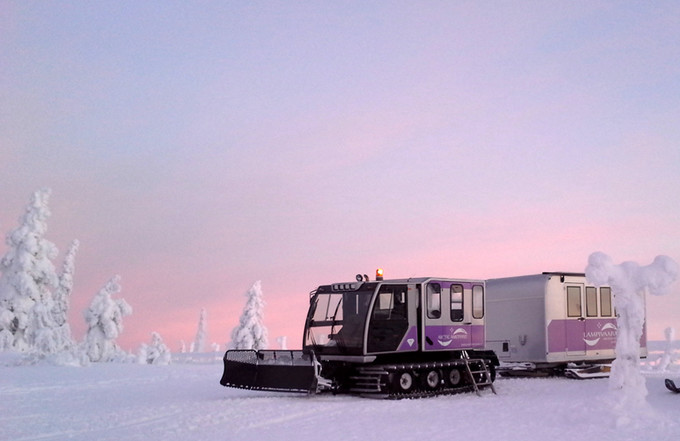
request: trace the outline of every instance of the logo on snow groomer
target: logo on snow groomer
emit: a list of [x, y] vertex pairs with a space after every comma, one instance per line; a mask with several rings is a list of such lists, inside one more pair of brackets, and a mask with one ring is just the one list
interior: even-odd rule
[[598, 323], [599, 330], [595, 331], [586, 332], [583, 339], [586, 344], [591, 347], [597, 345], [601, 339], [616, 339], [617, 327], [612, 323], [606, 323], [603, 325], [600, 323]]
[[450, 334], [446, 335], [439, 335], [437, 338], [438, 343], [442, 346], [445, 347], [449, 346], [454, 340], [467, 339], [468, 333], [464, 328], [451, 328]]

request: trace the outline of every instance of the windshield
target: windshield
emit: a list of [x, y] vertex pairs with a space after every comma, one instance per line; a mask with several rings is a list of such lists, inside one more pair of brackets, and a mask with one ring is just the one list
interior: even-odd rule
[[313, 299], [308, 316], [308, 321], [305, 334], [305, 346], [320, 354], [363, 354], [363, 338], [368, 307], [375, 288], [370, 290], [365, 290], [342, 292], [317, 293]]

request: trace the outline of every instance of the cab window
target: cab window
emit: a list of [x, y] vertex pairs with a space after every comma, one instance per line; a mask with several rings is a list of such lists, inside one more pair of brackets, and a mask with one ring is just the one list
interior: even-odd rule
[[407, 289], [406, 285], [382, 285], [379, 291], [373, 310], [373, 319], [398, 320], [406, 319], [407, 315]]
[[474, 319], [480, 319], [484, 317], [484, 290], [483, 286], [479, 285], [474, 285], [472, 288], [472, 314]]
[[463, 285], [453, 284], [450, 289], [451, 299], [451, 309], [450, 313], [451, 315], [451, 320], [455, 322], [462, 321], [464, 316], [463, 311]]
[[441, 317], [441, 285], [438, 283], [431, 283], [427, 285], [427, 317], [433, 319], [437, 319]]

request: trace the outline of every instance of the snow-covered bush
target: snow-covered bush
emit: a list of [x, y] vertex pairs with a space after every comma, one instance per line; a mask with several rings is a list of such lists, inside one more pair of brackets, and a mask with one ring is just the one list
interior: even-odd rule
[[232, 342], [231, 346], [235, 349], [266, 349], [268, 345], [268, 332], [263, 323], [263, 314], [264, 302], [262, 298], [262, 294], [261, 281], [256, 281], [246, 294], [247, 301], [242, 314], [240, 318], [239, 325], [233, 329], [231, 336]]
[[138, 356], [138, 363], [143, 364], [166, 365], [170, 363], [171, 359], [171, 355], [170, 351], [163, 341], [159, 333], [155, 332], [151, 332], [151, 342], [149, 345], [145, 344], [141, 345]]
[[113, 299], [112, 296], [122, 290], [119, 284], [120, 276], [114, 276], [94, 297], [89, 307], [83, 314], [88, 327], [82, 347], [83, 353], [87, 360], [94, 362], [120, 361], [127, 358], [127, 354], [119, 348], [115, 341], [120, 335], [123, 329], [122, 317], [132, 314], [132, 307], [123, 299]]

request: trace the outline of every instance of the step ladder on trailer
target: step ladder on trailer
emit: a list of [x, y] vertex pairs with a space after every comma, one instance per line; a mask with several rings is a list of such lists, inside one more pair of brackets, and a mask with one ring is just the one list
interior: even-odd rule
[[475, 359], [471, 360], [467, 351], [462, 351], [462, 358], [464, 361], [465, 367], [471, 381], [474, 390], [478, 396], [481, 396], [480, 387], [483, 386], [489, 386], [495, 395], [496, 391], [492, 381], [491, 375], [484, 360]]

